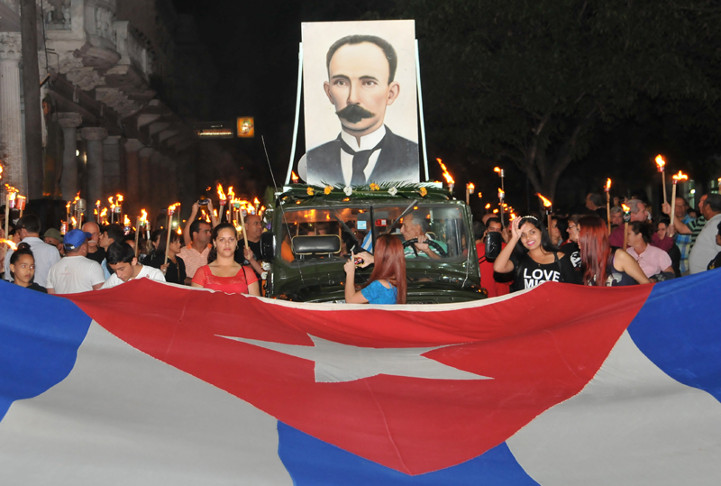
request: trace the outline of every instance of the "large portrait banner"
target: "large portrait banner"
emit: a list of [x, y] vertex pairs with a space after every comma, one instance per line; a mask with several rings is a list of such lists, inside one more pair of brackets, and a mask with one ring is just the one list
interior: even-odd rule
[[415, 53], [415, 32], [413, 19], [388, 21], [302, 23], [304, 112], [306, 153], [298, 164], [299, 174], [308, 184], [356, 186], [394, 182], [419, 182], [418, 124]]

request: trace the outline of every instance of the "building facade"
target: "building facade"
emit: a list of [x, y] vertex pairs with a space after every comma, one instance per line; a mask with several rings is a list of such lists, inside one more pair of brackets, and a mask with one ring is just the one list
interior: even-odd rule
[[[177, 15], [170, 0], [37, 0], [38, 59], [42, 106], [26, 106], [22, 86], [22, 63], [35, 61], [22, 59], [19, 0], [0, 0], [0, 156], [3, 166], [3, 181], [27, 194], [29, 177], [43, 177], [42, 194], [30, 194], [29, 198], [72, 200], [79, 192], [91, 211], [96, 201], [121, 192], [132, 211], [141, 207], [158, 208], [171, 204], [184, 189], [195, 187], [193, 116], [203, 115], [201, 92], [214, 81], [213, 69], [195, 34], [192, 19]], [[24, 112], [30, 109], [42, 110], [43, 156], [43, 174], [29, 174], [24, 145]]]

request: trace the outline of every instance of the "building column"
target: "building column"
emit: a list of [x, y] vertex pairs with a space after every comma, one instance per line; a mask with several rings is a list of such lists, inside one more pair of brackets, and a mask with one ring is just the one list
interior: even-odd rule
[[112, 135], [106, 137], [103, 141], [103, 183], [104, 193], [112, 194], [123, 193], [124, 187], [121, 182], [122, 174], [122, 164], [120, 146], [120, 136], [116, 135]]
[[154, 207], [160, 207], [168, 205], [173, 203], [167, 203], [164, 195], [167, 189], [168, 179], [168, 174], [164, 174], [162, 164], [163, 154], [155, 150], [150, 159], [150, 178], [157, 184], [152, 192], [152, 196], [151, 200]]
[[78, 166], [76, 153], [77, 147], [77, 128], [82, 122], [82, 118], [80, 114], [72, 112], [65, 112], [63, 113], [58, 113], [58, 121], [63, 131], [64, 146], [63, 153], [63, 160], [61, 180], [61, 194], [63, 200], [72, 200], [79, 190], [78, 171]]
[[124, 145], [126, 164], [126, 187], [127, 200], [133, 204], [140, 204], [140, 169], [139, 150], [144, 147], [141, 142], [137, 139], [132, 138], [127, 140]]
[[149, 205], [153, 208], [151, 201], [152, 201], [151, 180], [150, 161], [152, 154], [156, 151], [152, 148], [146, 147], [138, 150], [139, 160], [139, 190], [140, 194], [139, 199], [144, 207]]
[[87, 202], [88, 207], [92, 206], [98, 199], [103, 200], [105, 193], [103, 185], [103, 145], [102, 141], [107, 137], [107, 130], [99, 127], [86, 127], [81, 130], [82, 137], [87, 141], [87, 181], [88, 193], [85, 198]]
[[28, 179], [27, 168], [23, 159], [23, 125], [21, 109], [20, 82], [21, 37], [19, 32], [0, 32], [0, 157], [4, 166], [3, 181], [17, 188], [23, 196], [28, 194]]

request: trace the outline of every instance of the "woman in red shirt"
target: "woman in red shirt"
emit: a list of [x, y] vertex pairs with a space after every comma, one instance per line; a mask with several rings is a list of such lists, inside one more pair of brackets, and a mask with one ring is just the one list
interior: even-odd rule
[[213, 247], [208, 256], [208, 264], [199, 268], [192, 279], [192, 287], [201, 287], [231, 293], [241, 293], [260, 296], [260, 289], [256, 274], [252, 269], [242, 265], [235, 260], [235, 256], [238, 244], [237, 230], [230, 223], [221, 223], [213, 229], [212, 237]]

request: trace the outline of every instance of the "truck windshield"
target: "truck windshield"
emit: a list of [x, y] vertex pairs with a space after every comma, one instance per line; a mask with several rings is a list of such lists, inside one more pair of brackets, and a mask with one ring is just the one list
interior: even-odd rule
[[[278, 249], [283, 260], [289, 261], [313, 258], [330, 259], [345, 259], [351, 251], [357, 253], [363, 250], [372, 252], [375, 239], [382, 234], [391, 233], [404, 241], [406, 258], [428, 258], [454, 260], [465, 258], [468, 253], [469, 240], [461, 208], [447, 205], [419, 204], [413, 206], [380, 204], [338, 208], [321, 207], [315, 208], [286, 208], [284, 214], [285, 223], [280, 231], [283, 244]], [[341, 244], [331, 248], [328, 244], [328, 235], [336, 235]], [[301, 245], [293, 245], [293, 239], [303, 235], [303, 255], [296, 250]], [[420, 241], [427, 242], [428, 248], [433, 254], [423, 251], [415, 243]], [[318, 245], [312, 245], [313, 237], [317, 237]]]

